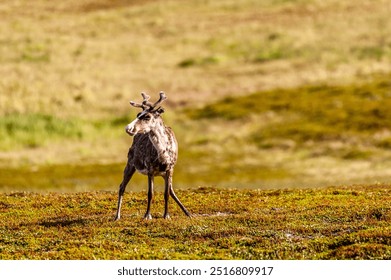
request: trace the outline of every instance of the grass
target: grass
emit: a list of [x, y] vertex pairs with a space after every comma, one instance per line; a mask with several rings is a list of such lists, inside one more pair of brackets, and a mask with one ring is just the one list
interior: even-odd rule
[[[227, 0], [215, 1], [142, 0], [134, 1], [105, 0], [33, 1], [9, 1], [1, 5], [0, 48], [0, 206], [0, 254], [2, 258], [29, 259], [99, 258], [170, 259], [192, 258], [251, 259], [390, 259], [389, 184], [391, 172], [390, 89], [391, 31], [390, 6], [382, 0], [328, 1]], [[144, 210], [146, 179], [138, 174], [131, 180], [122, 222], [112, 223], [116, 196], [131, 139], [123, 132], [123, 128], [137, 113], [129, 108], [128, 99], [137, 101], [142, 90], [153, 95], [162, 89], [167, 93], [165, 122], [175, 130], [179, 144], [179, 160], [175, 169], [174, 184], [185, 203], [196, 215], [191, 221], [187, 219], [173, 206], [173, 222], [159, 218], [149, 223], [140, 220]], [[349, 186], [354, 183], [367, 186], [320, 188], [331, 185]], [[160, 195], [156, 200], [156, 206], [162, 204]]]
[[51, 193], [43, 194], [20, 192], [4, 193], [0, 195], [0, 259], [247, 259], [391, 259], [391, 230], [390, 226], [391, 188], [387, 185], [370, 185], [365, 186], [334, 187], [319, 189], [285, 190], [226, 190], [211, 188], [201, 188], [194, 190], [178, 191], [178, 196], [195, 217], [189, 220], [171, 200], [170, 206], [172, 219], [167, 221], [161, 218], [163, 209], [163, 193], [157, 193], [154, 203], [152, 213], [155, 219], [147, 222], [141, 219], [146, 206], [146, 192], [126, 193], [122, 217], [121, 221], [113, 222], [117, 196], [114, 192]]
[[187, 115], [195, 120], [206, 119], [213, 120], [219, 118], [230, 122], [237, 120], [244, 122], [252, 121], [251, 117], [256, 118], [269, 117], [266, 122], [258, 124], [259, 128], [255, 128], [248, 136], [249, 140], [256, 143], [260, 148], [267, 148], [273, 142], [277, 145], [282, 141], [293, 141], [295, 146], [302, 146], [310, 142], [314, 145], [320, 145], [325, 142], [336, 141], [349, 141], [364, 142], [368, 145], [387, 147], [388, 138], [380, 139], [372, 136], [381, 131], [387, 131], [391, 125], [391, 116], [387, 107], [391, 106], [389, 75], [361, 84], [357, 83], [350, 85], [314, 85], [290, 89], [281, 89], [259, 92], [242, 97], [229, 97], [207, 105], [201, 108], [186, 110]]
[[[97, 190], [103, 190], [109, 187], [114, 189], [120, 183], [124, 164], [105, 164], [71, 165], [68, 164], [64, 165], [48, 165], [37, 168], [32, 168], [28, 166], [15, 168], [4, 168], [0, 170], [0, 184], [2, 185], [3, 191], [8, 190], [25, 190], [34, 189], [41, 192], [52, 191], [84, 191], [92, 186]], [[140, 184], [140, 180], [135, 177], [138, 184]], [[136, 189], [133, 185], [132, 189]]]
[[276, 89], [269, 91], [263, 91], [251, 94], [244, 97], [228, 97], [196, 110], [189, 110], [189, 116], [196, 119], [207, 118], [222, 118], [228, 120], [232, 120], [244, 118], [254, 114], [260, 115], [270, 111], [280, 115], [299, 115], [295, 118], [304, 123], [312, 122], [329, 127], [337, 126], [336, 130], [345, 130], [369, 132], [385, 128], [390, 126], [390, 117], [386, 109], [390, 104], [390, 91], [391, 85], [389, 81], [389, 75], [378, 77], [374, 77], [371, 81], [364, 83], [356, 83], [349, 85], [312, 85], [290, 89]]
[[[31, 164], [81, 165], [88, 158], [100, 161], [119, 164], [129, 144], [123, 133], [123, 126], [130, 120], [128, 100], [138, 98], [141, 91], [152, 93], [164, 90], [168, 95], [166, 120], [177, 132], [183, 162], [190, 163], [192, 159], [217, 168], [216, 178], [229, 177], [231, 169], [240, 170], [238, 184], [244, 184], [256, 168], [256, 161], [263, 162], [258, 183], [272, 174], [271, 179], [291, 177], [292, 166], [283, 166], [265, 154], [270, 147], [287, 149], [313, 139], [348, 142], [345, 137], [355, 139], [373, 123], [387, 128], [387, 80], [383, 79], [384, 85], [367, 83], [371, 96], [356, 96], [356, 89], [363, 90], [357, 94], [365, 94], [365, 82], [378, 75], [390, 76], [390, 20], [387, 5], [381, 0], [369, 4], [364, 0], [351, 5], [350, 1], [263, 1], [243, 0], [236, 2], [228, 1], [188, 1], [185, 6], [182, 1], [136, 1], [128, 2], [100, 0], [67, 1], [61, 4], [38, 0], [4, 4], [1, 12], [4, 23], [0, 31], [0, 72], [3, 78], [0, 87], [0, 165], [6, 168]], [[352, 158], [350, 154], [361, 155], [362, 159], [377, 153], [360, 144], [344, 147], [340, 151], [330, 153], [342, 158]], [[204, 115], [221, 114], [219, 123], [213, 117], [213, 123], [189, 118], [181, 110], [204, 106]], [[390, 137], [385, 132], [377, 140], [376, 148], [387, 151]], [[204, 182], [213, 175], [192, 167], [189, 178], [194, 179], [197, 173], [205, 175], [196, 184]], [[230, 129], [239, 125], [241, 116], [245, 117], [246, 125], [237, 132]], [[369, 127], [368, 133], [379, 135], [380, 127]], [[241, 163], [241, 154], [249, 165], [248, 171]], [[376, 98], [378, 90], [383, 101], [371, 101], [372, 96]], [[232, 168], [217, 165], [221, 163], [233, 162]], [[212, 154], [215, 159], [204, 161], [205, 154]], [[253, 119], [247, 117], [249, 109], [256, 114]], [[325, 97], [327, 106], [318, 112]], [[18, 16], [23, 9], [23, 20]], [[342, 102], [347, 108], [338, 108]], [[258, 148], [247, 147], [246, 142]], [[233, 152], [232, 145], [239, 148]]]
[[[74, 117], [80, 115], [94, 117], [127, 111], [127, 100], [137, 97], [140, 91], [158, 92], [163, 89], [168, 93], [172, 104], [204, 104], [208, 100], [235, 94], [244, 94], [277, 87], [293, 87], [312, 82], [353, 81], [363, 74], [367, 75], [390, 71], [389, 64], [391, 57], [390, 22], [387, 4], [380, 0], [369, 3], [365, 0], [361, 0], [354, 5], [349, 1], [263, 1], [243, 0], [236, 2], [228, 1], [188, 1], [185, 6], [182, 1], [135, 1], [124, 3], [117, 1], [98, 0], [69, 1], [61, 4], [39, 0], [32, 3], [26, 0], [16, 3], [5, 3], [1, 11], [4, 24], [1, 28], [0, 45], [0, 70], [2, 74], [0, 111], [2, 115], [13, 113], [40, 113]], [[22, 7], [29, 7], [23, 13], [23, 21], [19, 16]]]
[[[388, 171], [390, 127], [391, 116], [388, 109], [391, 104], [389, 74], [366, 77], [361, 81], [350, 84], [317, 84], [288, 89], [276, 89], [257, 92], [244, 96], [223, 98], [200, 107], [182, 110], [184, 114], [195, 122], [200, 123], [200, 128], [194, 125], [195, 135], [202, 135], [191, 142], [193, 150], [212, 149], [213, 144], [219, 145], [225, 154], [235, 154], [239, 157], [235, 160], [227, 160], [234, 171], [236, 167], [235, 162], [247, 167], [247, 162], [258, 161], [258, 167], [267, 161], [268, 168], [277, 168], [286, 174], [285, 178], [280, 177], [279, 185], [297, 186], [310, 185], [346, 184], [355, 176], [360, 183], [382, 181], [387, 181]], [[383, 171], [374, 176], [375, 170], [382, 165]], [[270, 177], [265, 179], [270, 182], [278, 178]], [[363, 170], [356, 170], [361, 163]], [[335, 170], [335, 174], [330, 176], [331, 170]], [[334, 175], [339, 179], [332, 180]], [[336, 171], [337, 165], [340, 172]]]
[[[199, 107], [168, 111], [164, 116], [166, 123], [174, 128], [180, 145], [179, 161], [175, 171], [175, 184], [180, 188], [207, 186], [235, 187], [239, 184], [242, 188], [295, 187], [374, 182], [387, 182], [389, 173], [391, 115], [388, 109], [391, 105], [389, 75], [376, 75], [351, 84], [318, 84], [289, 89], [277, 89], [257, 92], [244, 96], [223, 98]], [[20, 148], [21, 158], [11, 165], [9, 160], [4, 160], [1, 180], [2, 190], [47, 190], [54, 191], [58, 189], [87, 190], [116, 189], [121, 179], [122, 170], [126, 160], [126, 152], [132, 140], [123, 132], [123, 126], [130, 121], [132, 116], [125, 114], [91, 120], [63, 118], [39, 114], [25, 115], [12, 114], [0, 120], [1, 144], [6, 155], [15, 154], [15, 149]], [[61, 154], [74, 154], [73, 160], [55, 156], [55, 147], [52, 153], [46, 153], [55, 145], [61, 146]], [[145, 184], [142, 178], [135, 176], [134, 189], [141, 190]], [[87, 145], [73, 149], [77, 141]], [[92, 177], [95, 169], [99, 183]], [[42, 161], [33, 163], [37, 156]], [[31, 148], [26, 155], [24, 147]], [[335, 178], [329, 175], [335, 171]], [[76, 172], [69, 173], [68, 169]]]
[[110, 119], [86, 120], [80, 118], [69, 118], [57, 117], [53, 115], [37, 113], [27, 114], [14, 113], [0, 117], [0, 150], [5, 151], [20, 150], [24, 148], [33, 148], [44, 147], [54, 142], [76, 141], [90, 140], [99, 137], [102, 133], [109, 137], [113, 134], [113, 130], [119, 130], [129, 119], [125, 116], [116, 116]]
[[83, 130], [81, 123], [71, 120], [63, 120], [52, 115], [36, 114], [11, 114], [0, 119], [0, 141], [2, 149], [5, 150], [13, 149], [23, 147], [28, 147], [32, 148], [43, 145], [56, 139], [82, 139], [85, 128]]
[[366, 142], [372, 141], [373, 146], [385, 146], [388, 140], [384, 139], [379, 142], [371, 136], [379, 131], [386, 130], [391, 126], [391, 117], [388, 108], [391, 104], [390, 94], [391, 84], [387, 75], [362, 84], [356, 83], [352, 85], [314, 85], [290, 89], [277, 89], [269, 91], [259, 92], [243, 97], [229, 97], [195, 110], [188, 110], [188, 115], [195, 119], [210, 119], [221, 118], [230, 121], [240, 119], [244, 121], [253, 115], [261, 116], [267, 114], [274, 116], [275, 121], [271, 120], [267, 123], [260, 124], [260, 128], [251, 134], [248, 139], [257, 143], [260, 147], [264, 147], [273, 140], [292, 140], [298, 145], [302, 145], [310, 141], [315, 143], [356, 138], [366, 138]]

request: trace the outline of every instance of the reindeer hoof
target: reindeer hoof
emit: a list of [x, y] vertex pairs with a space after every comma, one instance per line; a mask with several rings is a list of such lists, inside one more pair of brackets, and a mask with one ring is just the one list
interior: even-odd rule
[[148, 213], [144, 215], [144, 220], [152, 220], [152, 215]]
[[166, 219], [171, 219], [170, 215], [168, 214], [164, 214], [163, 218]]

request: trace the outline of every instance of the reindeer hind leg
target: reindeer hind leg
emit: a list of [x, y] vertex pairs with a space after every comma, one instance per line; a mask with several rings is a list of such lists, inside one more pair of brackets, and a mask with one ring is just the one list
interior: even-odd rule
[[169, 218], [168, 209], [168, 201], [170, 195], [179, 206], [185, 214], [189, 217], [191, 217], [191, 214], [181, 202], [176, 195], [173, 189], [172, 184], [172, 172], [167, 172], [166, 176], [165, 177], [165, 197], [164, 195], [165, 201], [165, 207], [164, 218]]
[[191, 214], [190, 213], [186, 208], [181, 202], [178, 198], [174, 192], [173, 188], [171, 186], [170, 190], [170, 194], [171, 196], [180, 207], [182, 210], [186, 215], [186, 216], [191, 217]]

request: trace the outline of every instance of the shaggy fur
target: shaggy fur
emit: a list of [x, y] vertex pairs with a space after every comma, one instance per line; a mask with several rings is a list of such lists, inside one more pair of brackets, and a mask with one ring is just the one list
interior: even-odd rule
[[178, 154], [178, 145], [174, 133], [171, 128], [164, 125], [161, 115], [165, 110], [157, 106], [166, 99], [165, 93], [161, 92], [159, 100], [153, 104], [148, 102], [150, 96], [142, 93], [144, 99], [141, 104], [130, 102], [132, 106], [142, 108], [143, 110], [134, 121], [127, 125], [125, 129], [128, 134], [134, 137], [133, 143], [128, 152], [128, 160], [124, 172], [123, 180], [119, 186], [118, 205], [115, 220], [120, 219], [120, 212], [124, 193], [128, 183], [136, 171], [148, 176], [148, 201], [147, 210], [143, 219], [153, 219], [150, 211], [153, 194], [154, 176], [162, 176], [165, 181], [165, 194], [164, 192], [165, 203], [164, 218], [169, 218], [168, 207], [168, 200], [170, 196], [173, 198], [187, 216], [191, 215], [180, 201], [175, 194], [172, 185], [172, 177]]

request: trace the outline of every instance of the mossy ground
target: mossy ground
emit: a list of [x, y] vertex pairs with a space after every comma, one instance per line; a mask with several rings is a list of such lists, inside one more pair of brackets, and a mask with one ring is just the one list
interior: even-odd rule
[[[0, 257], [17, 259], [113, 259], [120, 258], [151, 259], [210, 258], [233, 259], [356, 259], [390, 259], [390, 193], [388, 184], [357, 187], [317, 189], [318, 186], [364, 184], [391, 181], [391, 128], [390, 101], [391, 19], [387, 1], [282, 1], [225, 0], [217, 1], [110, 1], [106, 0], [32, 1], [22, 0], [5, 2], [0, 12], [4, 24], [0, 25], [0, 189]], [[183, 201], [196, 216], [189, 221], [173, 205], [173, 218], [170, 222], [159, 218], [150, 222], [141, 221], [145, 206], [145, 178], [135, 175], [127, 190], [136, 192], [126, 195], [123, 220], [113, 223], [116, 195], [131, 140], [122, 129], [138, 112], [129, 108], [128, 99], [137, 101], [142, 90], [153, 95], [161, 90], [167, 93], [165, 122], [175, 130], [179, 144], [179, 160], [175, 169], [174, 184]], [[156, 197], [154, 215], [160, 218], [162, 195]], [[213, 189], [209, 186], [242, 189], [237, 191]], [[63, 191], [84, 191], [80, 193], [57, 193]]]
[[57, 193], [43, 194], [20, 192], [0, 194], [0, 259], [7, 259], [379, 259], [391, 259], [391, 187], [386, 185], [338, 187], [318, 189], [286, 190], [225, 190], [210, 188], [204, 188], [176, 192], [181, 200], [194, 215], [192, 219], [187, 218], [171, 200], [171, 220], [162, 219], [163, 203], [163, 193], [156, 194], [152, 212], [154, 219], [145, 222], [142, 218], [146, 205], [146, 192], [126, 193], [123, 207], [121, 220], [114, 222], [117, 194], [113, 192]]

